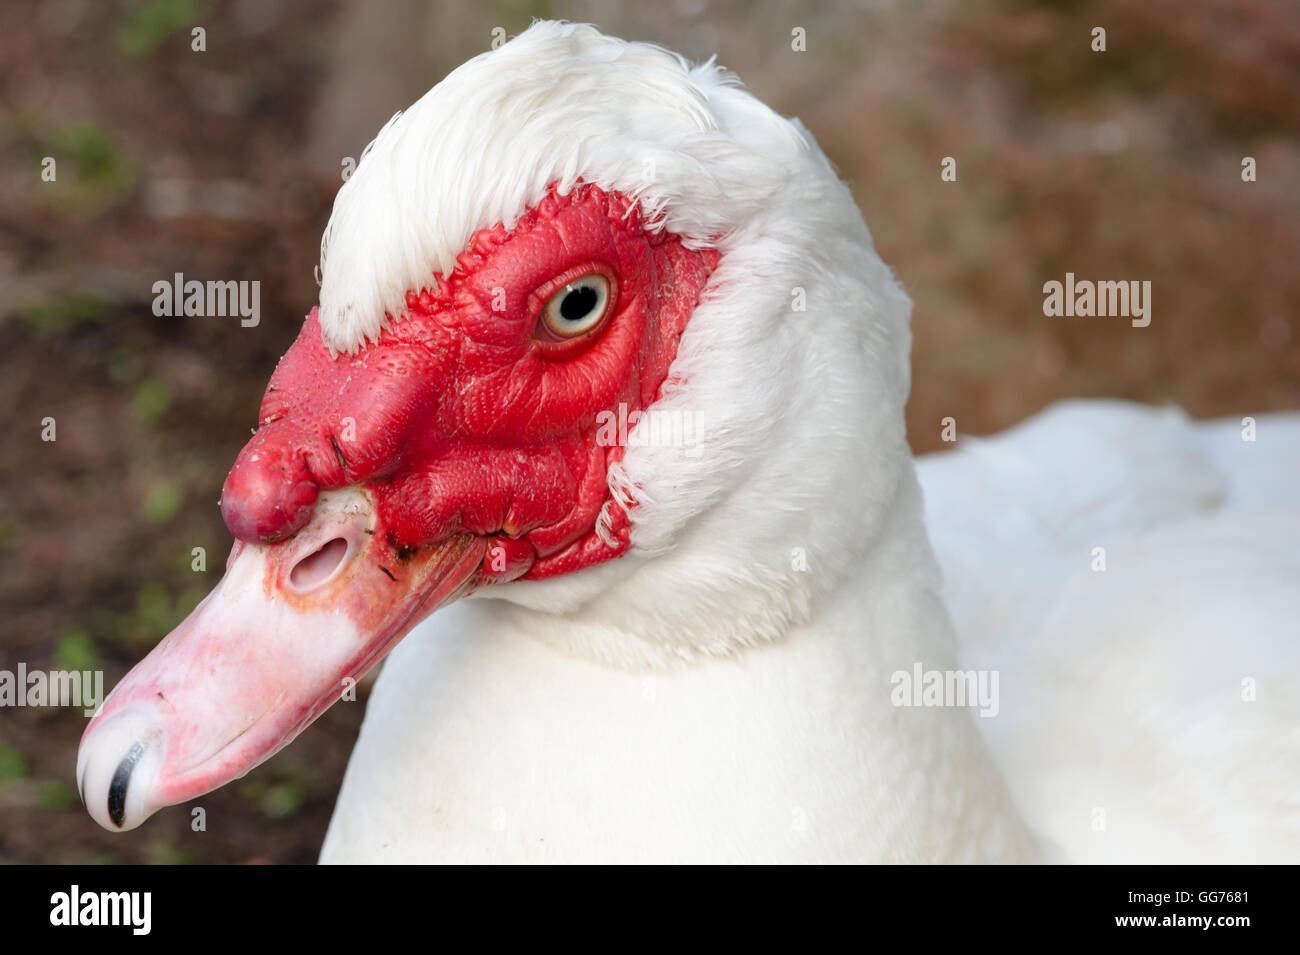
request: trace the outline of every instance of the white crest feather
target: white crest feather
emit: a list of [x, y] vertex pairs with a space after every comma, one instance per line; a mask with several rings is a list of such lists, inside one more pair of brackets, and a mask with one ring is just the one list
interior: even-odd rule
[[[563, 194], [581, 179], [637, 198], [649, 221], [701, 246], [734, 229], [759, 210], [788, 175], [783, 168], [722, 130], [710, 105], [710, 93], [736, 84], [734, 78], [711, 62], [692, 69], [684, 59], [658, 47], [606, 37], [589, 25], [542, 21], [497, 50], [482, 54], [460, 66], [406, 111], [395, 115], [366, 149], [356, 169], [340, 191], [322, 241], [320, 315], [325, 342], [336, 351], [351, 352], [376, 339], [390, 317], [402, 314], [406, 292], [428, 286], [436, 273], [450, 274], [474, 232], [500, 223], [509, 228], [556, 183]], [[785, 125], [786, 148], [803, 148], [803, 140]]]

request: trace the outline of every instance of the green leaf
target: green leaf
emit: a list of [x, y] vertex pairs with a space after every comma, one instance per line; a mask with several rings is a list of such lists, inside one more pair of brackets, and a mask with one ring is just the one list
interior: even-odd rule
[[19, 780], [25, 778], [28, 770], [27, 762], [24, 756], [20, 751], [4, 742], [0, 742], [0, 781]]
[[146, 423], [153, 422], [167, 410], [172, 400], [171, 390], [164, 381], [151, 377], [142, 382], [138, 387], [132, 400], [132, 408], [137, 418]]
[[65, 631], [57, 638], [55, 648], [55, 663], [59, 669], [73, 671], [95, 670], [97, 666], [98, 656], [94, 640], [88, 632], [81, 628], [72, 628]]
[[262, 800], [263, 811], [270, 817], [274, 819], [286, 818], [295, 814], [300, 810], [305, 800], [305, 794], [302, 786], [295, 782], [284, 782], [273, 786], [267, 790]]
[[127, 15], [119, 27], [116, 38], [118, 49], [125, 55], [132, 58], [143, 58], [152, 54], [167, 37], [183, 29], [198, 25], [194, 22], [204, 10], [204, 5], [192, 0], [146, 0], [134, 7]]
[[153, 841], [147, 846], [146, 853], [148, 865], [184, 865], [193, 863], [192, 857], [182, 850], [160, 841]]
[[163, 524], [171, 520], [180, 508], [183, 501], [183, 496], [180, 486], [174, 482], [163, 480], [153, 485], [147, 493], [141, 508], [142, 516], [151, 524]]
[[37, 805], [42, 809], [57, 811], [66, 810], [78, 801], [78, 795], [76, 789], [67, 782], [58, 779], [43, 780], [38, 784], [36, 797]]
[[33, 304], [22, 313], [23, 319], [32, 330], [38, 332], [56, 332], [81, 325], [100, 321], [105, 313], [105, 301], [95, 293], [77, 292]]

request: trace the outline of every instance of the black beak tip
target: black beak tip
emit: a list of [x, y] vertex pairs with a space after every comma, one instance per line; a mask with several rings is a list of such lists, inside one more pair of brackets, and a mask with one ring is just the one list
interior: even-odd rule
[[125, 816], [125, 804], [128, 785], [133, 771], [144, 752], [144, 744], [136, 741], [119, 763], [115, 771], [109, 787], [107, 801], [108, 814], [114, 824], [121, 829]]

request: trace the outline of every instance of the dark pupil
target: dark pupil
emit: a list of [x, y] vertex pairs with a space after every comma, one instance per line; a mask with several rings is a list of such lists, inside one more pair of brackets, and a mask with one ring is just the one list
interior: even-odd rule
[[582, 286], [567, 292], [562, 301], [560, 307], [561, 316], [568, 321], [578, 321], [588, 316], [596, 304], [598, 296], [596, 290], [588, 286]]

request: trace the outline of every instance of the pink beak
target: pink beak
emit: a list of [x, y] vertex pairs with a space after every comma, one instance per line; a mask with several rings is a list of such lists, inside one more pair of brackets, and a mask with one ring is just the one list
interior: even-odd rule
[[307, 526], [287, 540], [272, 544], [235, 543], [223, 579], [201, 604], [117, 685], [85, 731], [78, 755], [77, 776], [82, 799], [95, 821], [112, 830], [133, 829], [161, 807], [189, 800], [240, 777], [283, 748], [362, 677], [424, 616], [474, 589], [487, 546], [486, 538], [466, 534], [412, 554], [392, 547], [366, 491], [355, 488], [323, 494]]

